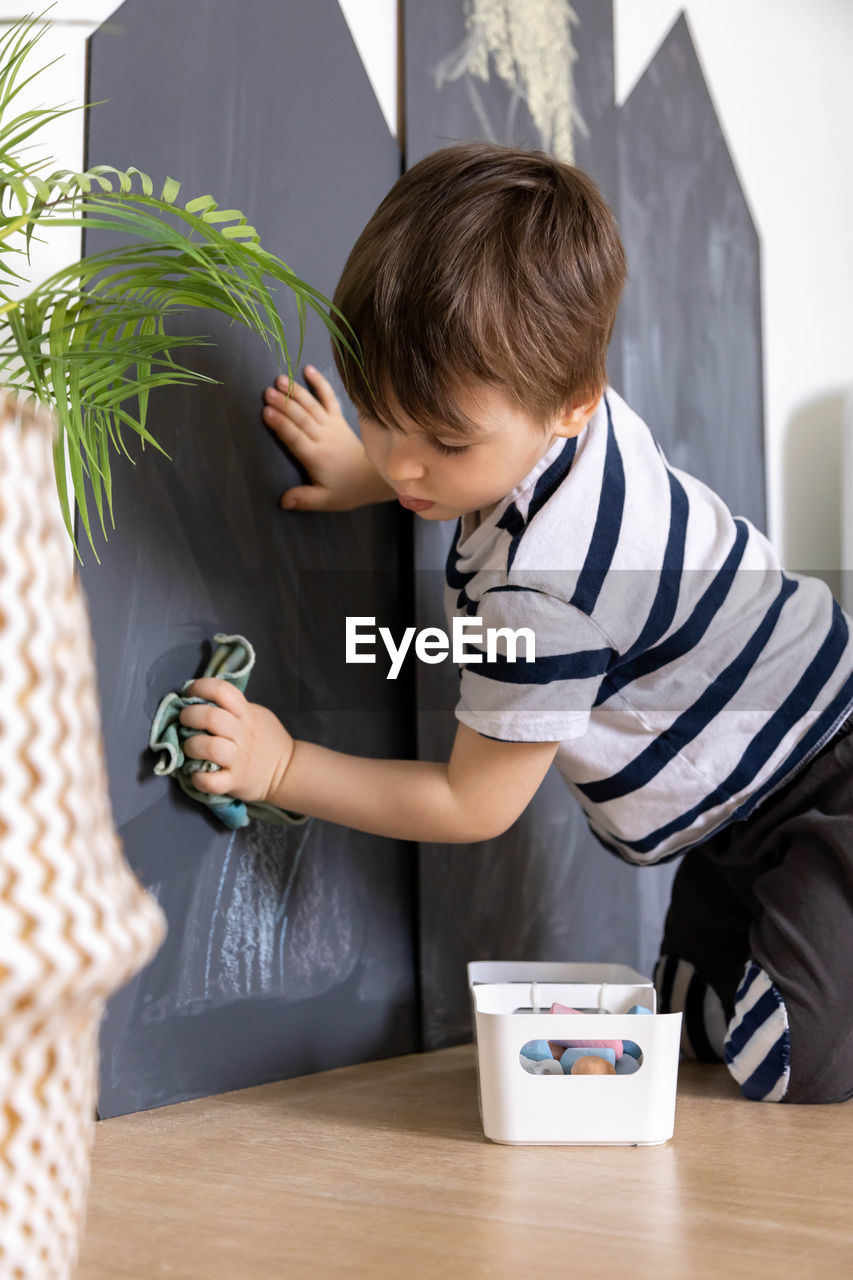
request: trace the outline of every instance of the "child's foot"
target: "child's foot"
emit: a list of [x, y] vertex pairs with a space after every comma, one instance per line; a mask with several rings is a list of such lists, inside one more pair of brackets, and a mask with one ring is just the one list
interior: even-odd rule
[[707, 1062], [723, 1062], [727, 1019], [721, 1002], [716, 992], [697, 972], [690, 962], [675, 956], [660, 956], [654, 971], [654, 982], [658, 995], [658, 1008], [661, 1013], [682, 1011], [681, 1049], [686, 1058]]
[[734, 1015], [728, 1027], [725, 1042], [725, 1062], [745, 1097], [752, 1100], [775, 1102], [783, 1099], [788, 1089], [790, 1074], [790, 1036], [787, 1012], [783, 998], [762, 967], [753, 960], [749, 960], [742, 981], [736, 993]]

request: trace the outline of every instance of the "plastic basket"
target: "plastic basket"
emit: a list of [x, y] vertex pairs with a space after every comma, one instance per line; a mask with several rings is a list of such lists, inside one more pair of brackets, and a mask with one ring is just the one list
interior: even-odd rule
[[[477, 962], [467, 965], [477, 1048], [480, 1109], [485, 1136], [495, 1142], [513, 1144], [661, 1144], [673, 1135], [681, 1024], [681, 1013], [657, 1014], [653, 982], [625, 965], [530, 962]], [[632, 1039], [643, 1050], [640, 1068], [630, 1075], [532, 1075], [521, 1065], [520, 1050], [530, 1040]], [[551, 1015], [551, 1002], [602, 1012]], [[649, 1017], [626, 1012], [637, 1004], [651, 1011]]]

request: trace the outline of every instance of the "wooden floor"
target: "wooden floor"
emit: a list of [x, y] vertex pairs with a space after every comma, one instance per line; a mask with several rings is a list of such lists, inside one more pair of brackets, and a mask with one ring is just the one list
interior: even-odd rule
[[674, 1139], [658, 1147], [506, 1147], [486, 1142], [478, 1118], [473, 1049], [464, 1047], [350, 1068], [101, 1122], [97, 1129], [87, 1232], [77, 1280], [170, 1277], [204, 1280], [327, 1280], [395, 1280], [547, 1277], [551, 1280], [725, 1280], [730, 1277], [853, 1278], [853, 1103], [824, 1107], [750, 1104], [742, 1100], [724, 1068], [681, 1065]]

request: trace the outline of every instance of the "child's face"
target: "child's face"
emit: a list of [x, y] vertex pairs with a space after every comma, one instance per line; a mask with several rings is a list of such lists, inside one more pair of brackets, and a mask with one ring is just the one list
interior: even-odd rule
[[450, 430], [436, 437], [424, 432], [396, 406], [394, 429], [360, 414], [362, 442], [369, 459], [378, 473], [397, 493], [402, 505], [430, 521], [458, 518], [462, 514], [491, 508], [519, 484], [559, 436], [569, 437], [580, 433], [597, 403], [565, 413], [546, 426], [534, 420], [499, 389], [483, 385], [472, 391], [460, 391], [459, 403], [466, 416], [477, 425], [476, 432], [463, 435]]

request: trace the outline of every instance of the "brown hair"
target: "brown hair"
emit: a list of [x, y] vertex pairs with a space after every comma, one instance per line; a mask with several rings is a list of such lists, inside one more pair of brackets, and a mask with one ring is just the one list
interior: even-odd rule
[[543, 423], [562, 409], [593, 399], [606, 385], [606, 355], [626, 274], [624, 250], [613, 214], [587, 174], [546, 154], [483, 143], [450, 146], [426, 156], [399, 179], [364, 228], [346, 262], [333, 299], [360, 342], [364, 374], [348, 352], [335, 351], [337, 367], [358, 410], [392, 424], [389, 390], [407, 415], [428, 431], [471, 429], [456, 400], [460, 386], [479, 382], [500, 388]]

